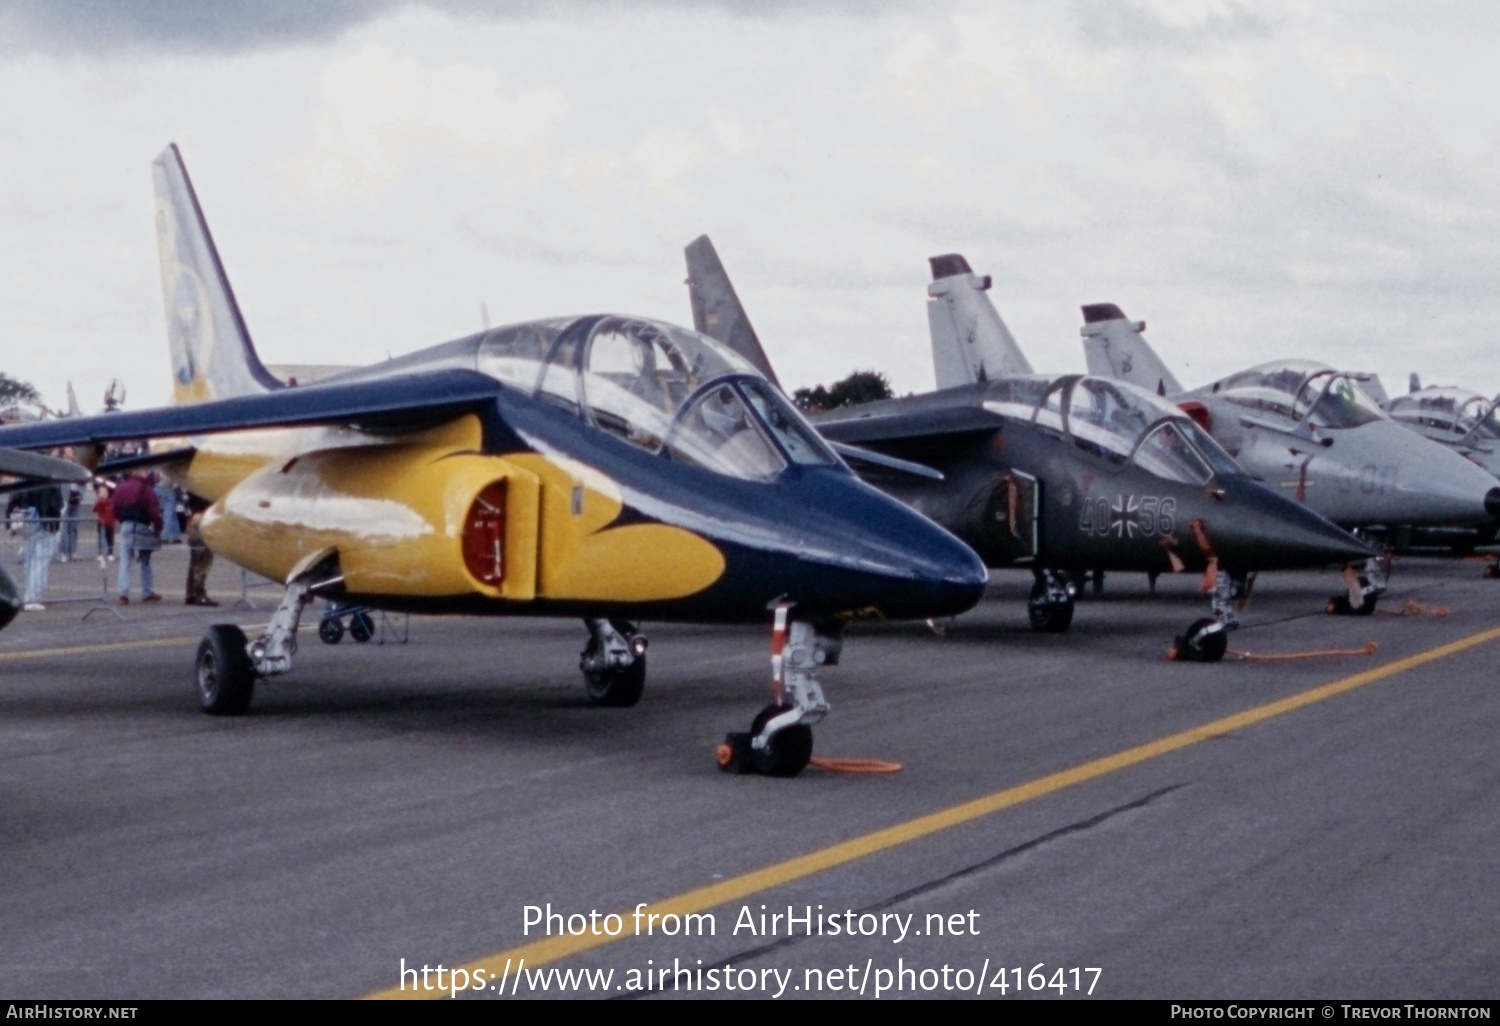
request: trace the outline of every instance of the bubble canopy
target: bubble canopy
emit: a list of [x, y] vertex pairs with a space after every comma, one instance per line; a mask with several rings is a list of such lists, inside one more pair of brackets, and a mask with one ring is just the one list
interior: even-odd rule
[[1072, 376], [1057, 378], [1027, 376], [993, 381], [986, 391], [984, 406], [992, 412], [1028, 421], [1070, 438], [1076, 447], [1117, 466], [1132, 463], [1160, 477], [1181, 483], [1204, 483], [1216, 475], [1238, 475], [1244, 473], [1234, 460], [1179, 408], [1135, 386], [1102, 378]]
[[1231, 376], [1214, 387], [1215, 393], [1235, 404], [1285, 417], [1299, 422], [1307, 418], [1314, 426], [1337, 429], [1356, 426], [1388, 418], [1377, 402], [1360, 385], [1356, 377], [1312, 361], [1287, 361], [1282, 363], [1268, 364]]
[[1473, 433], [1476, 439], [1487, 441], [1500, 440], [1500, 421], [1493, 403], [1482, 395], [1461, 388], [1429, 388], [1417, 393], [1400, 396], [1392, 400], [1388, 412], [1393, 420], [1411, 425], [1431, 428], [1461, 437]]
[[792, 464], [842, 466], [840, 461], [784, 397], [752, 365], [716, 340], [678, 326], [637, 318], [610, 316], [536, 322], [497, 329], [479, 339], [476, 369], [586, 419], [602, 431], [646, 451], [740, 479], [769, 482]]

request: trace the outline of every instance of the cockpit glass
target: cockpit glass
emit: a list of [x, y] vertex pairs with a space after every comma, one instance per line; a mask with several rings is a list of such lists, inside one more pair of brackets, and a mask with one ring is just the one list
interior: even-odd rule
[[1151, 431], [1141, 442], [1134, 455], [1134, 462], [1143, 469], [1167, 480], [1193, 484], [1207, 483], [1213, 472], [1203, 458], [1188, 441], [1178, 423], [1166, 422]]
[[1140, 437], [1150, 424], [1163, 417], [1174, 415], [1176, 411], [1169, 407], [1159, 409], [1145, 395], [1103, 379], [1084, 378], [1077, 381], [1072, 393], [1068, 416], [1068, 429], [1076, 446], [1118, 464], [1126, 462]]
[[671, 433], [667, 450], [672, 459], [747, 480], [769, 481], [785, 469], [786, 463], [777, 450], [765, 436], [736, 389], [727, 382], [705, 392], [682, 416]]
[[1242, 476], [1245, 472], [1229, 453], [1223, 449], [1215, 439], [1190, 419], [1176, 422], [1178, 429], [1191, 440], [1198, 451], [1207, 461], [1217, 476]]
[[1063, 433], [1062, 403], [1063, 397], [1070, 380], [1064, 377], [1052, 383], [1034, 413], [1033, 422], [1040, 426], [1053, 429], [1059, 433]]
[[[1497, 411], [1491, 408], [1493, 404], [1482, 396], [1476, 395], [1463, 405], [1458, 421], [1458, 430], [1462, 433], [1467, 434], [1472, 431], [1476, 438], [1488, 440], [1500, 439], [1500, 422], [1496, 415]], [[1477, 423], [1478, 430], [1474, 431]]]
[[840, 461], [795, 410], [764, 380], [741, 380], [739, 384], [749, 402], [781, 447], [794, 462], [805, 465], [835, 465]]
[[553, 343], [571, 321], [563, 320], [533, 322], [496, 329], [485, 334], [479, 345], [477, 369], [507, 384], [529, 392], [536, 387], [541, 368]]
[[1355, 427], [1387, 418], [1378, 404], [1348, 375], [1330, 371], [1323, 371], [1310, 376], [1298, 393], [1294, 405], [1294, 413], [1299, 420], [1305, 416], [1315, 426], [1337, 429]]
[[986, 409], [999, 415], [1030, 420], [1055, 379], [1047, 377], [1008, 377], [991, 382], [984, 392], [984, 405]]
[[590, 333], [582, 371], [583, 397], [593, 421], [600, 428], [650, 452], [659, 451], [679, 407], [700, 385], [730, 374], [756, 375], [756, 370], [732, 352], [699, 334], [667, 325], [632, 319], [612, 317], [600, 320]]
[[1462, 434], [1473, 427], [1473, 413], [1466, 419], [1458, 408], [1459, 403], [1456, 397], [1450, 394], [1427, 395], [1418, 394], [1400, 396], [1392, 401], [1388, 411], [1391, 418], [1401, 423]]

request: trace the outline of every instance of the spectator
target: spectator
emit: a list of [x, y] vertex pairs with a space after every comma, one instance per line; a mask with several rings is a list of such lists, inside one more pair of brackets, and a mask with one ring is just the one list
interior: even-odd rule
[[190, 516], [187, 523], [185, 533], [190, 554], [190, 560], [187, 576], [185, 601], [186, 605], [219, 606], [218, 602], [210, 598], [206, 592], [206, 579], [214, 560], [213, 552], [206, 546], [202, 536], [201, 525], [203, 516], [208, 504], [190, 496], [189, 501]]
[[96, 499], [93, 510], [97, 523], [97, 555], [101, 561], [114, 560], [114, 537], [117, 524], [111, 505], [111, 493], [109, 484], [101, 480], [96, 487]]
[[41, 599], [47, 587], [52, 559], [56, 550], [63, 507], [62, 490], [56, 485], [48, 484], [15, 493], [7, 507], [7, 515], [14, 529], [18, 512], [24, 538], [23, 561], [25, 568], [25, 580], [22, 609], [29, 611], [39, 611], [45, 609]]
[[78, 524], [81, 514], [81, 487], [76, 484], [69, 484], [66, 488], [66, 495], [61, 526], [59, 545], [60, 562], [68, 562], [76, 557], [78, 530]]
[[141, 602], [160, 602], [160, 595], [153, 590], [153, 571], [150, 563], [151, 555], [161, 544], [159, 533], [162, 527], [162, 512], [151, 481], [132, 470], [121, 480], [112, 497], [111, 506], [119, 527], [119, 546], [120, 566], [117, 585], [120, 605], [128, 604], [133, 562], [141, 564]]

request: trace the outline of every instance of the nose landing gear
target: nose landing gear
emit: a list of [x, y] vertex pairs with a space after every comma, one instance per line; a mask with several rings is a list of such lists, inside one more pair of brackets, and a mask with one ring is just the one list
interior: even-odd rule
[[590, 632], [590, 638], [580, 657], [580, 668], [584, 676], [588, 695], [593, 704], [609, 707], [627, 707], [635, 705], [640, 699], [645, 684], [647, 639], [629, 622], [604, 619], [586, 619], [585, 623]]
[[719, 769], [733, 773], [759, 773], [783, 777], [797, 776], [811, 759], [813, 743], [811, 725], [821, 720], [830, 708], [814, 675], [819, 666], [836, 665], [842, 645], [841, 625], [835, 621], [815, 623], [789, 619], [790, 605], [778, 605], [775, 609], [772, 648], [773, 680], [773, 702], [756, 715], [748, 732], [729, 732], [716, 752]]
[[1048, 633], [1061, 633], [1069, 628], [1073, 616], [1076, 588], [1064, 572], [1042, 569], [1035, 571], [1035, 579], [1028, 601], [1028, 613], [1031, 625], [1037, 631]]

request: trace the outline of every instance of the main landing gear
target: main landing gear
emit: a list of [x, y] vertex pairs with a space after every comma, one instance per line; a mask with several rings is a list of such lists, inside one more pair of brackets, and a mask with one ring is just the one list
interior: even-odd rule
[[755, 717], [748, 732], [730, 732], [717, 750], [717, 761], [722, 771], [736, 773], [759, 773], [781, 777], [797, 776], [811, 759], [813, 743], [811, 725], [822, 719], [830, 708], [814, 676], [819, 666], [836, 665], [842, 645], [842, 624], [835, 621], [813, 623], [789, 618], [790, 606], [777, 605], [775, 611], [772, 647], [773, 701]]
[[1211, 616], [1194, 621], [1184, 634], [1175, 638], [1167, 656], [1174, 660], [1213, 663], [1221, 660], [1227, 651], [1228, 632], [1239, 626], [1237, 612], [1247, 602], [1253, 582], [1253, 575], [1235, 575], [1221, 571], [1215, 565], [1210, 571], [1212, 579], [1209, 583]]
[[1028, 601], [1028, 612], [1031, 625], [1035, 630], [1050, 633], [1060, 633], [1067, 630], [1073, 617], [1076, 588], [1063, 571], [1040, 569], [1034, 571], [1034, 582]]
[[1366, 616], [1374, 612], [1380, 595], [1387, 589], [1392, 562], [1391, 554], [1386, 553], [1366, 561], [1358, 570], [1352, 564], [1345, 567], [1342, 573], [1347, 591], [1331, 597], [1325, 607], [1326, 612], [1333, 615], [1345, 615]]
[[584, 676], [589, 699], [596, 705], [612, 707], [634, 706], [640, 699], [645, 684], [647, 638], [636, 631], [635, 626], [624, 621], [591, 618], [584, 621], [590, 632], [589, 641], [580, 656], [580, 668]]
[[237, 625], [220, 624], [210, 627], [199, 647], [195, 664], [195, 683], [202, 710], [212, 715], [242, 715], [248, 710], [257, 679], [290, 672], [297, 647], [297, 630], [302, 611], [317, 592], [338, 587], [343, 582], [336, 551], [326, 550], [306, 559], [293, 571], [284, 596], [264, 633], [251, 642]]

